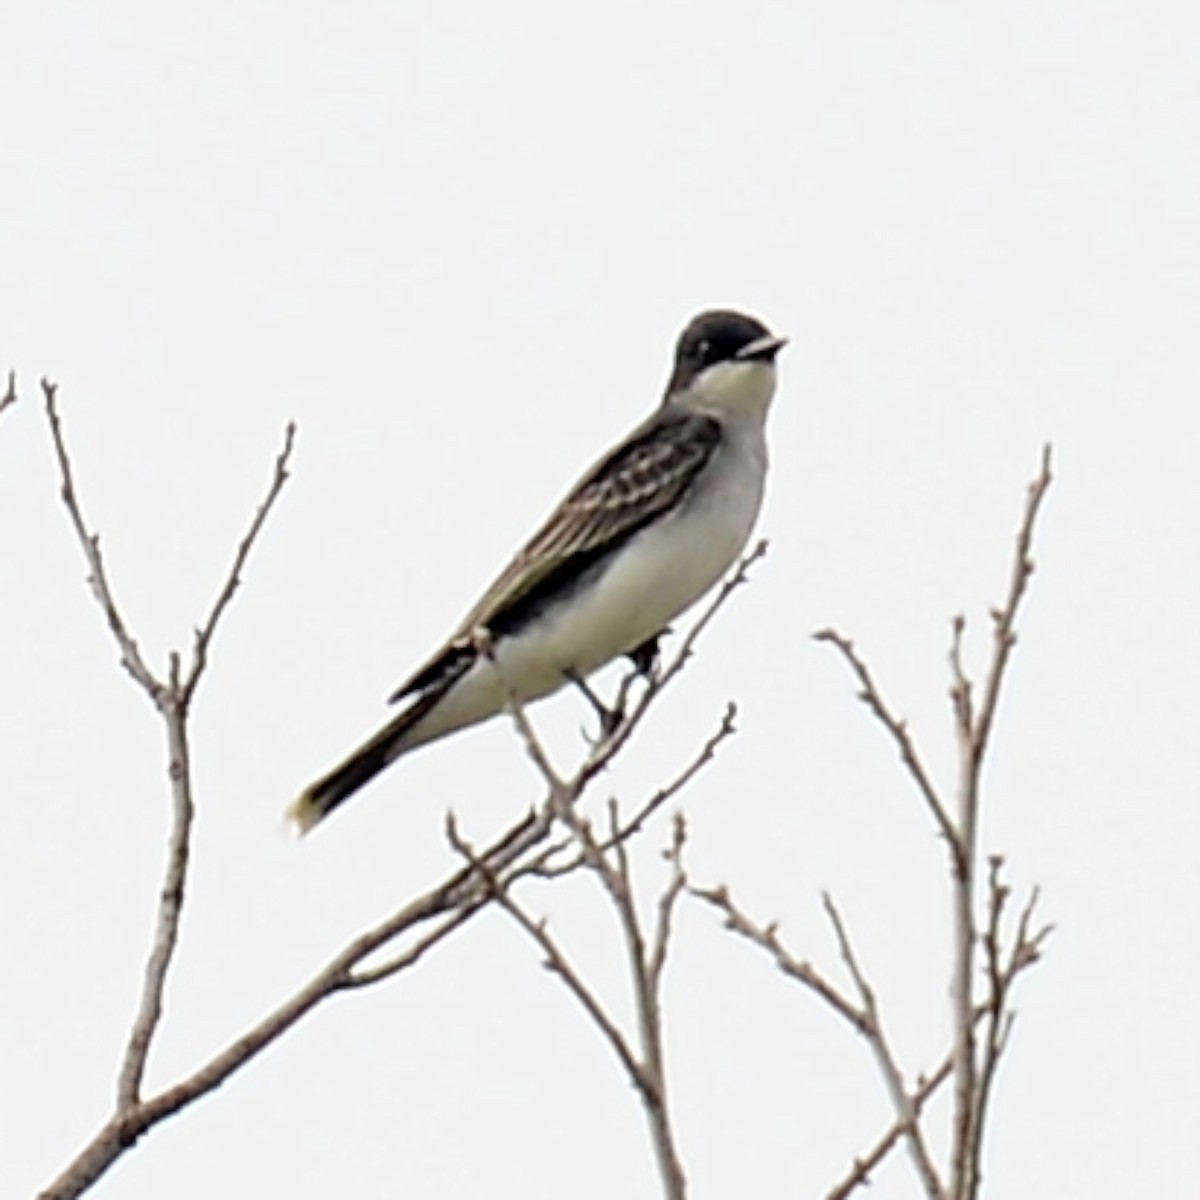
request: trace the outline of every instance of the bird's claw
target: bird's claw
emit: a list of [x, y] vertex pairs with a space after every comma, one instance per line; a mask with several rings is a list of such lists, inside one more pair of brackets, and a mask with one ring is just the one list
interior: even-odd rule
[[582, 726], [580, 732], [584, 739], [593, 749], [610, 738], [625, 718], [624, 694], [619, 695], [617, 704], [611, 707], [603, 702], [581, 676], [568, 672], [567, 679], [576, 686], [596, 713], [600, 726], [599, 734], [594, 739]]
[[656, 677], [661, 659], [661, 638], [670, 630], [664, 629], [629, 652], [627, 656], [632, 663], [638, 675], [648, 680], [652, 680]]

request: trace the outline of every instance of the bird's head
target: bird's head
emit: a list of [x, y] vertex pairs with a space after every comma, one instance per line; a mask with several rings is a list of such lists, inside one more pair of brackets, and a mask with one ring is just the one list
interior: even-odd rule
[[666, 403], [683, 401], [729, 414], [764, 416], [774, 394], [776, 382], [775, 358], [788, 339], [773, 334], [756, 318], [733, 310], [715, 310], [702, 313], [691, 320], [678, 339], [673, 369], [665, 399]]

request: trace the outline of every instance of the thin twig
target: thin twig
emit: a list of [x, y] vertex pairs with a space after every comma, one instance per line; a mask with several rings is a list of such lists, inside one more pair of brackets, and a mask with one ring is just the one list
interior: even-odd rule
[[154, 933], [143, 974], [142, 987], [118, 1075], [116, 1101], [118, 1114], [139, 1104], [150, 1049], [162, 1015], [166, 980], [177, 949], [185, 896], [194, 810], [187, 728], [187, 708], [202, 671], [217, 621], [232, 597], [248, 553], [286, 477], [286, 464], [294, 438], [294, 428], [289, 426], [271, 490], [241, 544], [233, 566], [204, 629], [197, 636], [195, 657], [184, 680], [178, 653], [171, 653], [168, 679], [164, 682], [149, 669], [119, 609], [100, 549], [100, 537], [89, 528], [76, 490], [73, 468], [58, 407], [56, 385], [45, 379], [42, 385], [49, 426], [59, 468], [61, 496], [90, 571], [89, 584], [116, 641], [123, 664], [163, 717], [167, 733], [169, 789], [173, 803], [163, 882], [157, 904]]
[[826, 628], [813, 635], [815, 639], [833, 645], [846, 661], [860, 686], [859, 697], [889, 733], [895, 744], [908, 774], [915, 784], [953, 856], [957, 857], [960, 851], [957, 833], [940, 796], [925, 765], [906, 721], [893, 712], [882, 695], [865, 660], [858, 653], [852, 640], [833, 628]]
[[[623, 825], [615, 799], [609, 806], [608, 838], [600, 839], [575, 804], [587, 783], [622, 745], [648, 703], [685, 663], [698, 627], [702, 629], [715, 610], [711, 608], [698, 621], [662, 678], [650, 682], [633, 714], [623, 714], [614, 730], [592, 748], [587, 760], [571, 779], [565, 781], [554, 769], [518, 695], [504, 677], [489, 635], [484, 629], [475, 632], [476, 645], [501, 676], [507, 695], [507, 706], [527, 752], [544, 777], [554, 817], [566, 827], [579, 851], [577, 865], [590, 869], [600, 881], [616, 912], [626, 951], [634, 997], [640, 1055], [635, 1082], [645, 1107], [662, 1186], [668, 1200], [684, 1200], [687, 1188], [684, 1170], [677, 1150], [667, 1102], [660, 997], [661, 968], [666, 958], [671, 912], [682, 884], [673, 879], [666, 890], [677, 894], [660, 902], [662, 946], [649, 953], [634, 895]], [[574, 991], [605, 1036], [612, 1042], [616, 1027], [563, 959], [550, 954], [549, 936], [544, 927], [527, 919], [521, 923], [545, 948], [553, 967]], [[745, 571], [743, 566], [722, 590], [717, 605], [730, 594]]]
[[1046, 494], [1052, 481], [1052, 447], [1047, 445], [1043, 447], [1040, 473], [1029, 486], [1025, 511], [1016, 536], [1016, 542], [1006, 599], [1001, 609], [993, 612], [993, 659], [984, 683], [974, 731], [977, 756], [982, 756], [990, 734], [1009, 660], [1016, 641], [1016, 618], [1035, 569], [1032, 550], [1037, 520]]
[[874, 990], [859, 963], [844, 922], [830, 894], [823, 893], [823, 905], [834, 932], [841, 956], [855, 984], [869, 1028], [866, 1039], [875, 1057], [894, 1108], [916, 1170], [929, 1200], [944, 1200], [945, 1191], [922, 1131], [916, 1110], [884, 1029]]
[[[908, 1126], [907, 1118], [898, 1117], [866, 1153], [856, 1158], [849, 1173], [830, 1190], [825, 1200], [846, 1200], [857, 1188], [870, 1184], [869, 1176], [887, 1157], [906, 1134]], [[922, 1077], [918, 1085], [909, 1095], [905, 1111], [911, 1111], [913, 1118], [919, 1117], [924, 1105], [951, 1075], [953, 1067], [953, 1053], [947, 1055], [932, 1073]]]
[[[982, 682], [978, 704], [973, 707], [971, 685], [962, 661], [963, 618], [953, 622], [951, 652], [952, 683], [951, 694], [958, 743], [957, 830], [961, 852], [955, 872], [953, 906], [955, 959], [951, 984], [956, 1039], [951, 1154], [951, 1200], [975, 1200], [979, 1187], [983, 1141], [980, 1068], [973, 1020], [977, 933], [975, 917], [978, 832], [984, 759], [1016, 637], [1016, 619], [1035, 567], [1031, 553], [1038, 514], [1051, 482], [1052, 448], [1044, 446], [1039, 473], [1029, 486], [1024, 510], [1018, 527], [1004, 605], [992, 612], [993, 632], [992, 655]], [[997, 1014], [990, 1032], [997, 1058], [1010, 1021]], [[982, 1091], [990, 1092], [990, 1077]]]
[[1013, 940], [1012, 948], [1005, 972], [1006, 983], [1010, 982], [1019, 972], [1039, 962], [1044, 944], [1054, 931], [1054, 925], [1049, 923], [1042, 925], [1035, 932], [1029, 933], [1037, 906], [1040, 901], [1040, 889], [1034, 886], [1019, 919], [1017, 932]]
[[779, 939], [777, 923], [762, 924], [749, 917], [735, 902], [726, 886], [718, 885], [711, 888], [689, 887], [690, 894], [716, 908], [724, 918], [725, 928], [765, 951], [784, 975], [811, 991], [830, 1006], [860, 1034], [869, 1035], [870, 1030], [867, 1016], [833, 984], [808, 962], [793, 955]]
[[972, 1106], [969, 1155], [970, 1160], [980, 1164], [987, 1109], [1010, 1022], [1007, 989], [1004, 975], [1000, 942], [1002, 917], [1010, 895], [1009, 889], [1002, 881], [1003, 858], [998, 854], [989, 857], [987, 919], [982, 939], [985, 972], [988, 983], [988, 993], [984, 1001], [985, 1018], [981, 1060], [977, 1071], [976, 1092]]
[[42, 384], [46, 411], [59, 468], [61, 497], [90, 570], [89, 584], [116, 641], [124, 667], [167, 721], [168, 769], [173, 811], [163, 882], [156, 911], [155, 930], [144, 971], [138, 1005], [122, 1057], [117, 1083], [116, 1112], [128, 1111], [138, 1103], [149, 1050], [161, 1016], [166, 976], [176, 949], [187, 868], [192, 810], [184, 713], [177, 707], [178, 657], [171, 657], [171, 681], [165, 684], [149, 669], [120, 613], [100, 549], [99, 537], [89, 529], [76, 491], [71, 460], [57, 404], [57, 386], [45, 379]]
[[1016, 1015], [1012, 1008], [1011, 997], [1015, 981], [1020, 973], [1038, 961], [1042, 944], [1051, 935], [1052, 927], [1047, 924], [1031, 934], [1031, 925], [1039, 896], [1038, 889], [1033, 889], [1019, 916], [1008, 954], [1004, 954], [1002, 922], [1011, 891], [1001, 878], [1004, 862], [1002, 855], [994, 855], [989, 858], [987, 926], [983, 941], [988, 994], [978, 1009], [984, 1020], [983, 1048], [973, 1109], [971, 1159], [978, 1164], [982, 1161], [983, 1134], [997, 1073]]
[[668, 883], [659, 897], [656, 921], [648, 966], [648, 981], [650, 989], [655, 996], [661, 994], [661, 984], [668, 953], [674, 917], [678, 902], [686, 887], [687, 881], [682, 859], [687, 837], [687, 825], [683, 812], [676, 812], [672, 826], [672, 840], [664, 855], [670, 866], [670, 875]]
[[[622, 929], [630, 969], [643, 1063], [651, 1086], [645, 1094], [655, 1151], [665, 1196], [670, 1200], [684, 1200], [687, 1190], [686, 1178], [676, 1144], [667, 1097], [668, 1079], [666, 1067], [660, 985], [667, 954], [672, 912], [685, 881], [679, 859], [686, 839], [686, 828], [681, 817], [677, 817], [673, 838], [675, 857], [672, 874], [659, 903], [658, 945], [650, 950], [635, 900], [626, 843], [619, 839], [613, 851], [618, 866], [615, 879], [600, 873], [609, 891]], [[614, 800], [611, 806], [610, 837], [621, 827]]]
[[457, 928], [467, 922], [489, 900], [482, 896], [474, 901], [464, 901], [463, 905], [438, 923], [425, 935], [417, 939], [403, 952], [375, 966], [366, 966], [348, 972], [342, 985], [345, 990], [370, 987], [392, 977], [410, 968], [432, 948]]
[[713, 762], [722, 743], [737, 732], [736, 722], [737, 705], [731, 700], [727, 705], [718, 728], [704, 743], [692, 759], [676, 777], [660, 788], [639, 808], [630, 817], [625, 819], [617, 835], [622, 838], [628, 833], [640, 830], [653, 814], [658, 812], [664, 804], [684, 790], [698, 774]]
[[608, 1042], [635, 1086], [644, 1095], [649, 1085], [642, 1066], [619, 1028], [609, 1015], [600, 1001], [583, 980], [548, 930], [545, 920], [536, 920], [527, 913], [458, 834], [452, 821], [447, 832], [453, 846], [464, 859], [477, 869], [486, 881], [491, 898], [538, 944], [545, 956], [545, 966], [558, 976], [580, 1004]]
[[[622, 930], [632, 982], [643, 1067], [647, 1082], [643, 1095], [651, 1128], [653, 1145], [666, 1200], [684, 1200], [687, 1191], [686, 1178], [676, 1145], [668, 1103], [660, 990], [661, 970], [654, 972], [636, 903], [625, 841], [618, 840], [612, 852], [617, 862], [616, 870], [596, 870], [608, 890]], [[662, 934], [664, 942], [657, 956], [665, 963], [671, 911], [675, 901], [660, 900], [664, 923]], [[610, 835], [620, 827], [614, 801], [610, 823]], [[671, 878], [666, 892], [678, 891], [676, 878]], [[678, 836], [682, 837], [682, 827], [678, 827]]]
[[[642, 831], [651, 817], [684, 789], [699, 772], [713, 761], [721, 744], [736, 732], [736, 705], [731, 701], [727, 706], [720, 725], [677, 776], [667, 784], [660, 788], [629, 817], [624, 818], [613, 839], [602, 840], [599, 844], [601, 849], [607, 850], [618, 840], [623, 840]], [[572, 843], [568, 837], [549, 847], [525, 869], [543, 879], [551, 879], [576, 870], [581, 860], [577, 857], [561, 862], [552, 861], [561, 856]]]
[[71, 462], [57, 405], [57, 385], [45, 378], [42, 385], [45, 407], [59, 469], [61, 498], [66, 508], [89, 570], [88, 584], [105, 617], [117, 645], [123, 667], [161, 711], [163, 685], [146, 664], [137, 643], [123, 619], [108, 581], [98, 535], [89, 530], [76, 490]]
[[966, 618], [960, 614], [952, 620], [949, 658], [951, 674], [951, 687], [950, 691], [955, 727], [961, 740], [965, 738], [969, 743], [974, 726], [973, 689], [964, 665], [963, 640], [966, 628]]
[[270, 483], [266, 495], [258, 507], [245, 534], [239, 544], [229, 571], [205, 622], [195, 633], [192, 662], [181, 690], [182, 700], [185, 708], [190, 701], [207, 666], [209, 649], [219, 623], [242, 581], [242, 574], [250, 554], [263, 528], [289, 477], [289, 466], [295, 443], [296, 427], [294, 422], [289, 422], [285, 428], [283, 445], [276, 457]]
[[[794, 956], [780, 940], [777, 925], [757, 923], [737, 905], [724, 886], [707, 889], [692, 887], [690, 893], [714, 906], [724, 917], [728, 929], [765, 952], [785, 975], [812, 991], [863, 1036], [872, 1036], [871, 1017], [862, 1011], [812, 966]], [[951, 1075], [954, 1055], [951, 1050], [933, 1072], [918, 1077], [918, 1085], [909, 1093], [912, 1112], [896, 1118], [868, 1152], [856, 1158], [849, 1173], [829, 1194], [827, 1200], [845, 1200], [856, 1188], [869, 1182], [869, 1175], [886, 1157], [906, 1133], [911, 1116], [918, 1116], [927, 1100]], [[1039, 930], [1035, 936], [1027, 933], [1032, 919], [1024, 916], [1011, 953], [1003, 968], [1004, 987], [1009, 988], [1016, 975], [1037, 960], [1038, 948], [1050, 931], [1049, 927]], [[973, 1015], [976, 1025], [986, 1017], [989, 1006], [980, 1003]]]

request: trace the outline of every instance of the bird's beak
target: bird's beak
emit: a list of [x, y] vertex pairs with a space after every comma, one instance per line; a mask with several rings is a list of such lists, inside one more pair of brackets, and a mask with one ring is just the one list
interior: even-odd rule
[[739, 361], [761, 361], [770, 362], [788, 342], [787, 337], [772, 335], [766, 335], [751, 342], [738, 351], [735, 357]]

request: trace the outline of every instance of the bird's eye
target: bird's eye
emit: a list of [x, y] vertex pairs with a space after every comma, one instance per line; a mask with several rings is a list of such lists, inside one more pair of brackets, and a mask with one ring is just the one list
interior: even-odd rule
[[708, 359], [711, 348], [711, 342], [707, 339], [701, 339], [696, 346], [696, 356], [699, 360], [704, 361]]

